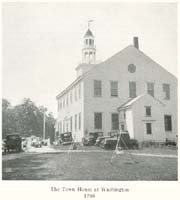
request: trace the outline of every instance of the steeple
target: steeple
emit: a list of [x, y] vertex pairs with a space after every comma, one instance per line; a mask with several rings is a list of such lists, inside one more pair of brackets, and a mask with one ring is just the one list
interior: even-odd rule
[[84, 38], [84, 41], [82, 51], [82, 62], [84, 63], [91, 64], [95, 63], [96, 59], [96, 49], [94, 43], [94, 36], [91, 30], [90, 29], [90, 22], [92, 22], [92, 20], [89, 20], [88, 23], [88, 29], [85, 34], [83, 40]]

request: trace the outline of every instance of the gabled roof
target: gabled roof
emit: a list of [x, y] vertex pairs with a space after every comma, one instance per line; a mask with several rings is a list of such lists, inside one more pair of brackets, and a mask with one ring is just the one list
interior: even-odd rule
[[[102, 62], [97, 64], [89, 64], [92, 65], [92, 69], [91, 69], [85, 73], [80, 77], [79, 77], [74, 81], [65, 89], [59, 94], [55, 97], [58, 98], [63, 95], [80, 80], [82, 79], [95, 69], [104, 65], [107, 65], [113, 61], [117, 62], [118, 63], [123, 62], [125, 56], [129, 58], [135, 53], [137, 53], [137, 55], [144, 57], [148, 62], [152, 62], [159, 66], [163, 71], [167, 73], [172, 77], [176, 79], [176, 77], [169, 72], [160, 65], [153, 60], [141, 51], [133, 46], [134, 45], [129, 45], [114, 55]], [[94, 37], [90, 29], [88, 29], [84, 37], [86, 36], [90, 36]], [[80, 65], [75, 69], [78, 69], [81, 65]], [[82, 64], [82, 65], [86, 65], [87, 64]]]
[[140, 95], [134, 98], [132, 98], [128, 100], [122, 104], [117, 108], [119, 110], [117, 111], [123, 110], [129, 107], [133, 104], [139, 99], [143, 96], [145, 95]]
[[57, 99], [63, 95], [77, 83], [82, 79], [82, 76], [79, 76], [79, 77], [75, 79], [72, 83], [61, 92], [56, 96], [56, 100]]
[[117, 108], [118, 111], [124, 110], [130, 107], [135, 103], [141, 99], [142, 98], [146, 96], [152, 97], [151, 98], [164, 106], [164, 105], [161, 101], [156, 98], [155, 98], [148, 94], [142, 94], [134, 98], [130, 99], [122, 104], [122, 105]]

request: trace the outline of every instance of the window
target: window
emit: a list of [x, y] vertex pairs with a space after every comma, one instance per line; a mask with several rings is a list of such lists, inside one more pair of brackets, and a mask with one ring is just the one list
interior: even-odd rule
[[60, 128], [59, 132], [62, 133], [62, 121], [60, 121]]
[[60, 100], [60, 109], [62, 109], [62, 100]]
[[101, 86], [101, 80], [94, 80], [94, 96], [96, 97], [100, 97], [102, 95]]
[[111, 81], [111, 96], [113, 96], [117, 97], [118, 95], [118, 82], [116, 81]]
[[149, 106], [145, 106], [146, 117], [151, 117], [151, 107]]
[[86, 39], [86, 45], [88, 45], [88, 39]]
[[102, 113], [94, 113], [94, 128], [97, 129], [102, 129]]
[[63, 109], [65, 106], [65, 97], [63, 97]]
[[78, 91], [79, 93], [79, 100], [81, 97], [81, 83], [79, 83]]
[[68, 127], [69, 129], [68, 125], [68, 122], [66, 120], [66, 132], [68, 132]]
[[121, 124], [121, 130], [124, 131], [125, 129], [124, 124]]
[[146, 133], [148, 134], [152, 134], [152, 130], [151, 123], [146, 123]]
[[66, 103], [67, 107], [69, 102], [68, 101], [68, 94], [67, 92], [66, 99]]
[[75, 101], [77, 101], [77, 87], [75, 85], [74, 90]]
[[70, 130], [72, 133], [72, 117], [70, 117]]
[[75, 132], [77, 129], [77, 113], [75, 116]]
[[152, 96], [154, 97], [154, 83], [150, 82], [148, 82], [147, 85], [147, 93]]
[[79, 131], [81, 128], [81, 113], [79, 113]]
[[65, 121], [63, 121], [63, 134], [65, 131]]
[[85, 59], [89, 58], [88, 57], [88, 53], [86, 51], [85, 53]]
[[136, 97], [136, 82], [129, 82], [129, 97], [132, 98]]
[[58, 103], [58, 112], [60, 110], [59, 99], [57, 103]]
[[119, 114], [117, 113], [113, 113], [111, 116], [112, 126], [112, 130], [118, 130], [119, 128]]
[[124, 109], [123, 114], [124, 119], [126, 119], [126, 111]]
[[163, 85], [164, 99], [169, 100], [170, 98], [170, 85], [168, 84], [163, 84]]
[[164, 118], [165, 127], [165, 131], [172, 131], [172, 120], [170, 115], [165, 115]]
[[72, 103], [72, 89], [70, 92], [70, 103]]

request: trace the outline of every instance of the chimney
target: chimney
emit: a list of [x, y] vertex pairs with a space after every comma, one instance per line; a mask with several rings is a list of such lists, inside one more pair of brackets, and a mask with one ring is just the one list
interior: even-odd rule
[[133, 39], [134, 45], [135, 48], [139, 49], [139, 46], [138, 37], [134, 37]]

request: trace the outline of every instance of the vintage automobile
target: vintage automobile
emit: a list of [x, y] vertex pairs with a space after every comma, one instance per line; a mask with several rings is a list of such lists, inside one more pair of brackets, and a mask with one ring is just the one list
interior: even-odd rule
[[95, 145], [98, 146], [100, 146], [101, 142], [106, 138], [110, 138], [112, 136], [99, 136], [96, 140], [96, 141]]
[[21, 137], [20, 135], [16, 133], [11, 133], [13, 134], [8, 134], [6, 135], [5, 144], [5, 152], [8, 151], [8, 153], [11, 149], [13, 151], [20, 152], [22, 150], [21, 145], [21, 140], [22, 142]]
[[99, 145], [101, 147], [107, 149], [115, 149], [116, 147], [116, 146], [121, 148], [122, 149], [138, 149], [138, 144], [137, 140], [134, 139], [130, 139], [130, 137], [128, 131], [121, 131], [120, 133], [114, 134], [116, 133], [110, 134], [109, 133], [109, 137], [104, 137], [106, 138], [102, 139]]
[[42, 142], [41, 138], [34, 136], [32, 136], [31, 141], [31, 146], [32, 146], [36, 148], [41, 148], [42, 146]]
[[100, 142], [99, 146], [105, 149], [115, 149], [117, 142], [117, 137], [111, 136], [107, 137], [106, 137]]
[[4, 138], [2, 141], [2, 153], [5, 153], [7, 151], [6, 144], [6, 140]]
[[73, 141], [72, 134], [71, 132], [64, 132], [66, 133], [61, 133], [59, 139], [60, 144], [66, 145], [71, 144], [72, 144]]
[[21, 149], [24, 151], [27, 147], [27, 139], [24, 137], [22, 137], [21, 140]]
[[98, 137], [103, 135], [103, 132], [90, 132], [89, 135], [83, 138], [82, 142], [84, 146], [91, 146], [96, 144], [96, 141]]

